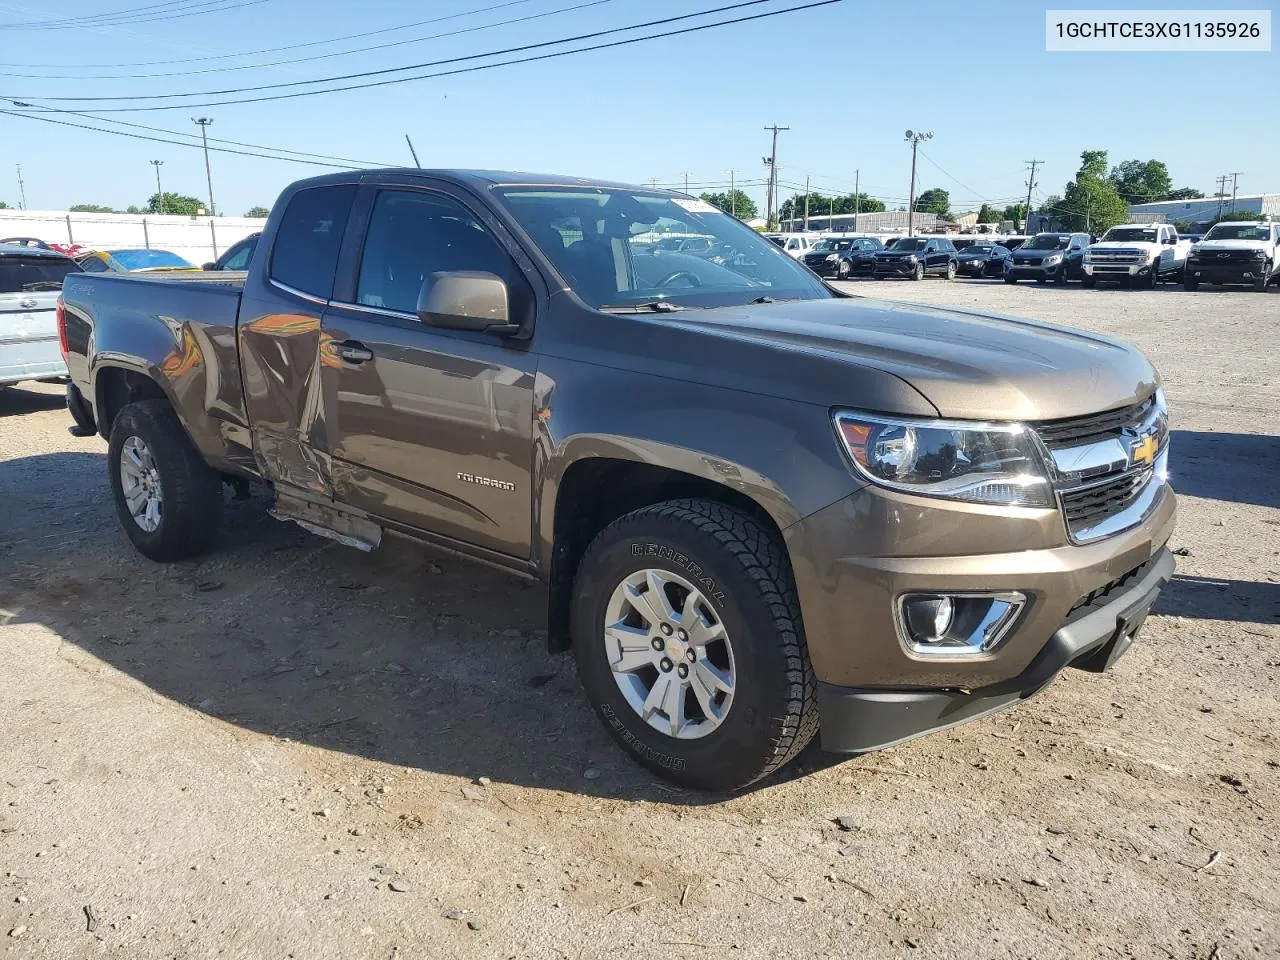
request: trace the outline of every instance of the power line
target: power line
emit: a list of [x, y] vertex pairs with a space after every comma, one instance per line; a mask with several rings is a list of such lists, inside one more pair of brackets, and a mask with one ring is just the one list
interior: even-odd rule
[[219, 13], [266, 2], [266, 0], [208, 0], [195, 6], [206, 9], [190, 8], [184, 11], [157, 11], [157, 15], [146, 13], [128, 16], [117, 14], [117, 19], [106, 19], [110, 15], [102, 14], [100, 19], [88, 19], [60, 21], [40, 21], [24, 24], [0, 24], [0, 29], [17, 30], [56, 30], [88, 28], [106, 26], [115, 26], [173, 20], [214, 13]]
[[[440, 39], [522, 23], [614, 2], [616, 0], [589, 0], [584, 2], [522, 17], [418, 37], [304, 57], [263, 63], [235, 65], [194, 70], [137, 74], [88, 74], [76, 75], [54, 74], [30, 74], [7, 72], [3, 76], [49, 80], [70, 80], [77, 81], [93, 79], [148, 79], [273, 68], [351, 55]], [[515, 0], [521, 4], [530, 0]], [[427, 22], [450, 19], [446, 17]], [[298, 81], [303, 83], [320, 81]]]
[[[378, 35], [493, 11], [527, 3], [532, 0], [506, 0], [494, 5], [434, 18], [396, 25], [389, 27], [331, 38], [228, 54], [209, 55], [167, 60], [138, 62], [125, 64], [114, 62], [77, 64], [84, 68], [119, 67], [126, 68], [168, 65], [231, 59], [312, 47]], [[72, 66], [65, 64], [0, 63], [0, 66], [59, 69]]]
[[[686, 34], [827, 6], [845, 0], [814, 0], [806, 4], [674, 30], [551, 53], [427, 74], [314, 90], [267, 96], [178, 105], [118, 108], [92, 107], [95, 113], [118, 112], [143, 112], [168, 109], [183, 109], [262, 102], [376, 87], [466, 73], [556, 58], [577, 53], [619, 47], [651, 40]], [[705, 16], [715, 13], [739, 9], [775, 0], [746, 0], [739, 3], [668, 18], [604, 30], [561, 39], [420, 64], [309, 80], [214, 91], [167, 94], [100, 97], [18, 97], [6, 95], [2, 99], [40, 99], [58, 102], [144, 101], [272, 90], [311, 84], [363, 78], [538, 49]]]
[[[68, 28], [107, 18], [138, 15], [147, 12], [158, 13], [164, 8], [180, 8], [191, 5], [192, 0], [164, 0], [164, 2], [145, 5], [141, 7], [54, 19], [43, 19], [37, 18], [26, 24], [0, 24], [0, 29], [51, 28]], [[197, 0], [197, 7], [215, 0]]]

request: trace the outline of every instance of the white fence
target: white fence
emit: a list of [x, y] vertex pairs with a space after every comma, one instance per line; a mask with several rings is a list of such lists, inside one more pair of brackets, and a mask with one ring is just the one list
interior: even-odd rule
[[52, 245], [75, 246], [88, 250], [147, 248], [169, 250], [197, 265], [214, 259], [234, 243], [264, 228], [265, 219], [234, 217], [204, 217], [87, 213], [2, 209], [0, 213], [0, 239], [15, 237], [35, 237]]

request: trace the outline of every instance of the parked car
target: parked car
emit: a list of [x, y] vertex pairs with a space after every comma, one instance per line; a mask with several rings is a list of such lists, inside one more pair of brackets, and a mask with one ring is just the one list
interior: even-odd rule
[[998, 242], [1003, 246], [1012, 251], [1017, 249], [1025, 243], [1031, 238], [1027, 236], [1015, 235], [1006, 237]]
[[80, 272], [80, 268], [67, 256], [41, 247], [3, 243], [0, 247], [0, 387], [27, 380], [49, 380], [65, 376], [67, 371], [59, 346], [55, 309], [64, 278], [69, 274]]
[[232, 245], [216, 261], [204, 263], [201, 269], [205, 271], [239, 271], [246, 270], [262, 233], [254, 233]]
[[878, 280], [895, 277], [919, 280], [930, 274], [945, 276], [947, 280], [955, 279], [958, 267], [958, 256], [950, 241], [942, 238], [906, 237], [897, 240], [885, 250], [876, 254], [874, 262], [874, 275]]
[[1280, 223], [1266, 221], [1250, 222], [1221, 222], [1210, 228], [1203, 241], [1191, 247], [1184, 273], [1184, 289], [1195, 290], [1202, 281], [1216, 284], [1248, 284], [1261, 291], [1280, 274]]
[[1090, 244], [1091, 237], [1085, 233], [1040, 233], [1011, 252], [1010, 267], [1003, 277], [1007, 283], [1015, 283], [1020, 279], [1033, 279], [1041, 283], [1052, 281], [1063, 285], [1069, 280], [1081, 278], [1084, 251]]
[[93, 251], [81, 255], [76, 259], [85, 272], [95, 273], [110, 272], [128, 273], [137, 272], [194, 271], [201, 269], [170, 251], [154, 249], [115, 249], [117, 250]]
[[0, 239], [0, 245], [19, 246], [29, 248], [47, 250], [54, 250], [53, 246], [41, 239], [32, 237], [10, 237]]
[[1179, 238], [1175, 227], [1168, 224], [1126, 224], [1110, 228], [1099, 241], [1090, 245], [1084, 252], [1082, 286], [1093, 287], [1100, 280], [1115, 280], [1125, 284], [1136, 281], [1153, 288], [1163, 279], [1181, 280], [1190, 246], [1188, 242]]
[[958, 273], [962, 276], [981, 278], [1000, 277], [1004, 275], [1008, 267], [1011, 254], [1007, 248], [997, 243], [988, 241], [974, 241], [966, 245], [964, 249], [958, 251], [957, 264]]
[[872, 273], [875, 254], [884, 249], [880, 241], [871, 237], [829, 237], [818, 242], [803, 256], [802, 261], [822, 277], [844, 280], [853, 275], [866, 275]]
[[[1172, 569], [1173, 494], [1167, 482], [1167, 412], [1157, 373], [1136, 349], [1093, 332], [849, 296], [833, 289], [727, 213], [689, 209], [681, 194], [565, 177], [430, 170], [358, 170], [296, 183], [276, 203], [246, 275], [67, 277], [62, 318], [71, 375], [106, 441], [110, 493], [125, 533], [142, 555], [165, 563], [207, 552], [219, 533], [224, 484], [269, 483], [274, 515], [367, 550], [392, 533], [439, 544], [540, 583], [552, 650], [573, 649], [589, 701], [620, 748], [665, 778], [690, 787], [725, 790], [751, 783], [787, 764], [819, 730], [828, 751], [862, 753], [1007, 708], [1043, 689], [1066, 665], [1102, 672], [1127, 650]], [[674, 218], [750, 254], [761, 272], [751, 277], [692, 256], [638, 254], [630, 239]]]
[[808, 234], [781, 233], [783, 234], [764, 234], [766, 238], [784, 250], [792, 257], [797, 259], [801, 258], [822, 238]]

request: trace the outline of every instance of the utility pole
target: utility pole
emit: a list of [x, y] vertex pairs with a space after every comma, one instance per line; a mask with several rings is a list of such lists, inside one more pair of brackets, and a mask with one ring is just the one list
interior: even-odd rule
[[16, 165], [18, 183], [20, 192], [20, 209], [25, 210], [26, 208], [25, 186], [22, 176], [22, 168], [20, 163]]
[[770, 156], [763, 158], [769, 169], [769, 177], [767, 191], [767, 229], [772, 229], [774, 222], [774, 208], [777, 190], [777, 141], [779, 132], [788, 131], [789, 127], [775, 125], [763, 129], [772, 132], [772, 143]]
[[855, 234], [858, 232], [858, 223], [860, 211], [860, 169], [855, 169], [855, 217], [853, 225]]
[[405, 138], [415, 166], [421, 169], [421, 165], [409, 135], [406, 132]]
[[905, 140], [911, 143], [912, 149], [912, 158], [908, 213], [908, 236], [913, 236], [916, 175], [917, 151], [919, 141], [932, 139], [933, 135], [931, 132], [914, 132], [908, 128], [905, 134]]
[[683, 175], [684, 181], [684, 193], [687, 194], [689, 193], [689, 178], [690, 174], [687, 170]]
[[1223, 207], [1225, 196], [1225, 184], [1229, 176], [1224, 175], [1217, 178], [1218, 188], [1217, 195], [1219, 200], [1219, 204], [1217, 218], [1221, 219], [1223, 212]]
[[1025, 212], [1025, 224], [1023, 228], [1024, 232], [1029, 231], [1032, 194], [1035, 184], [1035, 175], [1036, 167], [1044, 162], [1034, 159], [1026, 162], [1030, 169], [1030, 175], [1027, 181], [1028, 188]]
[[1244, 174], [1242, 172], [1231, 172], [1232, 184], [1231, 212], [1235, 213], [1236, 208], [1237, 186], [1238, 177]]
[[155, 168], [157, 188], [157, 212], [162, 215], [165, 213], [164, 200], [164, 196], [161, 185], [160, 168], [164, 161], [160, 160], [152, 160], [148, 162]]
[[204, 152], [209, 200], [209, 208], [208, 212], [211, 217], [217, 213], [214, 203], [211, 179], [211, 173], [207, 141], [207, 127], [214, 122], [211, 118], [201, 117], [203, 118], [192, 118], [192, 122], [200, 126]]
[[809, 232], [809, 206], [810, 180], [809, 176], [806, 176], [805, 186], [804, 231]]
[[730, 185], [729, 194], [731, 210], [731, 216], [736, 217], [736, 205], [735, 182], [735, 170], [731, 168], [728, 171], [730, 179]]

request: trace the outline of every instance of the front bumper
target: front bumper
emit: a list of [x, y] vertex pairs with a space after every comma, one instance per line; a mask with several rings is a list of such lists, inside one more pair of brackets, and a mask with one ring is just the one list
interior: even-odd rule
[[1014, 677], [976, 689], [916, 690], [859, 689], [820, 683], [817, 690], [823, 749], [831, 752], [858, 753], [881, 749], [1002, 710], [1027, 699], [1044, 689], [1067, 666], [1103, 673], [1127, 651], [1164, 585], [1171, 579], [1174, 569], [1173, 555], [1162, 547], [1134, 578], [1101, 603], [1084, 607], [1055, 631], [1025, 670]]
[[1185, 276], [1199, 281], [1212, 283], [1251, 284], [1266, 276], [1266, 265], [1263, 260], [1249, 262], [1244, 261], [1217, 263], [1212, 261], [1202, 262], [1189, 261], [1185, 269]]
[[913, 276], [920, 261], [911, 262], [905, 261], [875, 262], [873, 266], [873, 274], [877, 277], [908, 277]]
[[828, 279], [839, 277], [839, 262], [833, 263], [825, 261], [820, 261], [816, 263], [810, 263], [806, 262], [806, 266], [819, 276]]
[[1006, 274], [1018, 279], [1055, 279], [1065, 267], [1062, 263], [1050, 266], [1023, 264], [1012, 264]]
[[1117, 263], [1108, 263], [1094, 264], [1084, 263], [1083, 272], [1088, 275], [1101, 279], [1118, 279], [1149, 276], [1152, 267], [1152, 263], [1135, 263], [1131, 264]]

